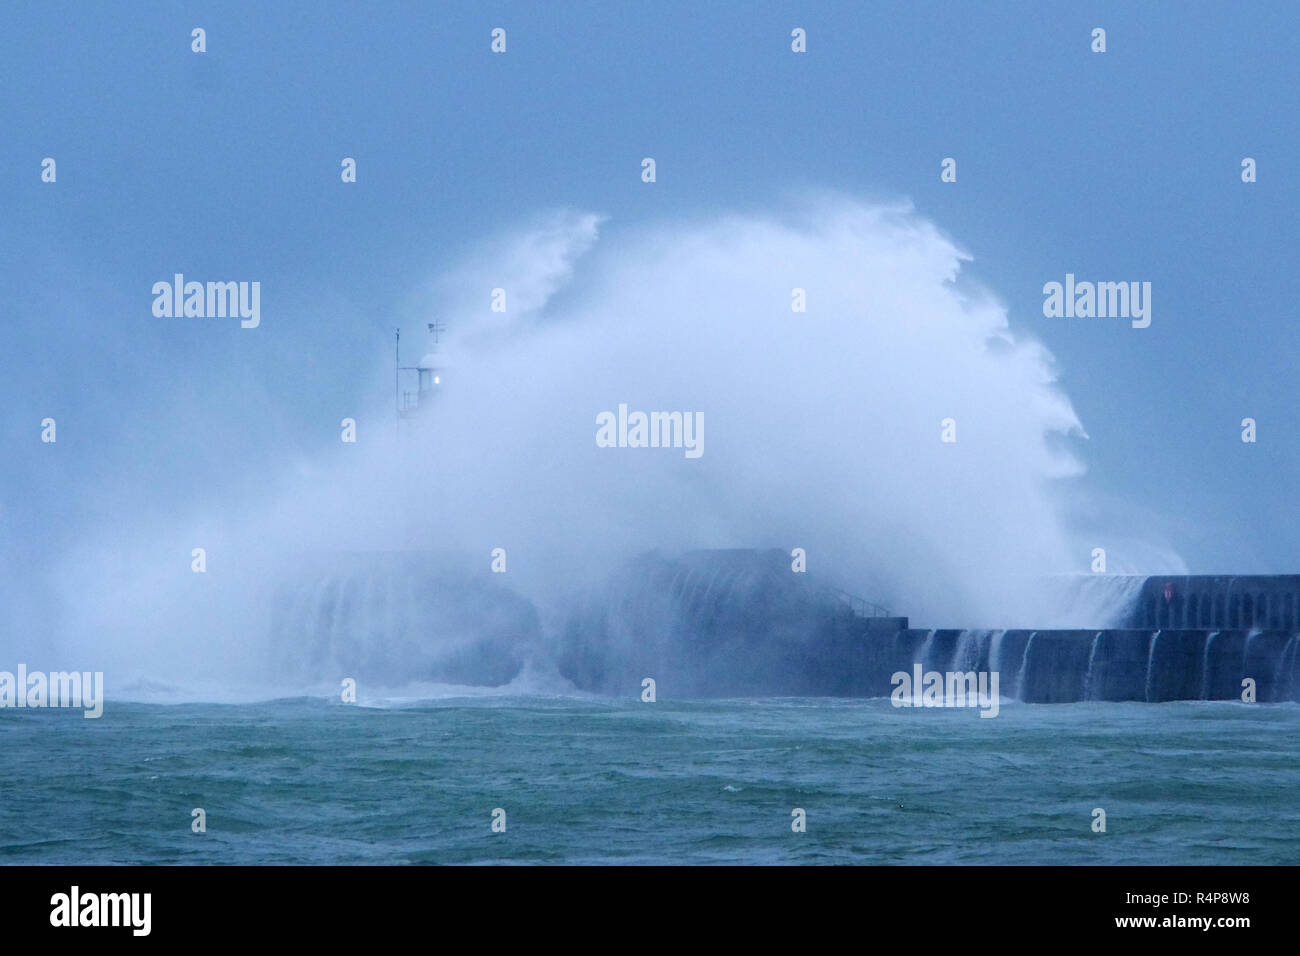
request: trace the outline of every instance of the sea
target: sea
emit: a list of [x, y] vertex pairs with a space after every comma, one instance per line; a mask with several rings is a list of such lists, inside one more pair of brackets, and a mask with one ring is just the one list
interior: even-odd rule
[[590, 696], [453, 695], [430, 699], [395, 698], [356, 703], [318, 697], [221, 704], [110, 701], [99, 719], [85, 719], [79, 710], [0, 709], [0, 862], [11, 864], [759, 864], [1026, 864], [1251, 865], [1300, 863], [1300, 705], [1230, 702], [1028, 704], [1006, 699], [992, 720], [975, 708], [895, 708], [888, 699], [639, 700]]

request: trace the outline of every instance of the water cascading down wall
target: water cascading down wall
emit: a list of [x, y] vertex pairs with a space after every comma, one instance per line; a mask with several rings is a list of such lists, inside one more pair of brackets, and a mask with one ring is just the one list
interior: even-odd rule
[[708, 551], [671, 559], [649, 554], [626, 566], [571, 615], [560, 645], [560, 672], [582, 689], [620, 695], [638, 692], [644, 677], [654, 677], [660, 696], [888, 696], [893, 673], [920, 665], [925, 672], [998, 672], [1001, 696], [1028, 702], [1240, 700], [1245, 679], [1253, 679], [1257, 701], [1300, 701], [1296, 662], [1300, 576], [1147, 578], [1138, 588], [1117, 588], [1117, 593], [1137, 592], [1129, 608], [1113, 609], [1124, 627], [1039, 630], [909, 629], [906, 618], [868, 616], [807, 575], [791, 575], [788, 556], [779, 551]]

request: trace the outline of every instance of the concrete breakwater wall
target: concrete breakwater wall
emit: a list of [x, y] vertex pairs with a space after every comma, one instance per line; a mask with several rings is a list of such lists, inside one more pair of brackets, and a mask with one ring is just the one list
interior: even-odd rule
[[654, 678], [659, 697], [890, 696], [893, 674], [997, 672], [1001, 696], [1026, 702], [1240, 700], [1248, 678], [1258, 701], [1300, 701], [1299, 641], [1300, 576], [1132, 578], [1101, 582], [1124, 627], [999, 630], [923, 629], [791, 568], [791, 556], [783, 551], [730, 550], [642, 556], [615, 570], [601, 586], [583, 588], [541, 613], [533, 601], [509, 587], [505, 576], [486, 573], [476, 556], [391, 553], [332, 556], [318, 566], [305, 562], [296, 578], [280, 582], [271, 604], [269, 665], [286, 675], [319, 680], [346, 675], [390, 686], [415, 681], [498, 686], [510, 683], [532, 662], [542, 674], [556, 671], [578, 690], [621, 696], [640, 694], [643, 679]]
[[[1242, 700], [1244, 679], [1252, 679], [1258, 702], [1300, 701], [1297, 634], [1279, 631], [1145, 630], [1026, 630], [984, 631], [910, 629], [903, 618], [826, 622], [805, 641], [767, 644], [751, 629], [709, 649], [689, 639], [672, 654], [602, 655], [599, 665], [569, 672], [569, 677], [590, 690], [618, 694], [633, 693], [644, 677], [654, 677], [660, 694], [687, 696], [805, 696], [884, 697], [894, 689], [893, 674], [921, 666], [923, 672], [997, 672], [1001, 696], [1034, 704], [1096, 701]], [[715, 621], [714, 626], [725, 630], [725, 622]]]
[[[998, 672], [1000, 696], [1034, 703], [1100, 701], [1241, 700], [1244, 680], [1251, 679], [1258, 702], [1300, 700], [1296, 628], [1248, 628], [1133, 626], [1118, 629], [980, 630], [909, 628], [906, 617], [864, 617], [800, 574], [791, 576], [788, 557], [779, 552], [700, 552], [672, 559], [650, 555], [632, 563], [570, 616], [558, 657], [560, 672], [581, 689], [620, 695], [638, 692], [643, 678], [654, 678], [660, 696], [889, 696], [895, 672]], [[1300, 579], [1147, 578], [1128, 616], [1186, 620], [1189, 607], [1215, 609], [1221, 598], [1224, 615], [1251, 610], [1252, 620], [1284, 622]]]
[[1209, 630], [1222, 629], [1256, 629], [1292, 632], [1300, 629], [1300, 575], [1235, 576], [1217, 575], [1192, 575], [1188, 576], [1148, 576], [1126, 622], [1129, 627]]

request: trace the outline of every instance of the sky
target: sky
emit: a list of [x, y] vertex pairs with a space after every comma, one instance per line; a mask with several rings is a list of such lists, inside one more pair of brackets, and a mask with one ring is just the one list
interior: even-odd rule
[[[1293, 370], [1299, 357], [1296, 182], [1299, 19], [1292, 4], [1177, 3], [565, 3], [78, 4], [6, 3], [0, 17], [0, 181], [0, 442], [0, 538], [10, 625], [39, 634], [60, 591], [50, 576], [117, 529], [277, 501], [292, 468], [334, 460], [341, 415], [391, 402], [392, 329], [401, 325], [414, 353], [427, 320], [451, 321], [454, 338], [490, 326], [487, 291], [456, 280], [483, 272], [498, 239], [560, 215], [593, 217], [601, 235], [524, 256], [560, 255], [562, 277], [537, 300], [563, 311], [570, 270], [582, 288], [585, 243], [631, 249], [650, 234], [668, 243], [706, 223], [830, 209], [835, 202], [909, 206], [965, 255], [960, 277], [997, 300], [1017, 341], [1039, 341], [1081, 427], [1065, 440], [1082, 467], [1057, 492], [1066, 522], [1083, 529], [1077, 571], [1087, 571], [1089, 546], [1107, 547], [1116, 570], [1296, 573], [1295, 489], [1300, 460]], [[262, 325], [155, 318], [151, 286], [179, 271], [196, 280], [260, 280]], [[1152, 323], [1142, 330], [1121, 319], [1045, 318], [1042, 285], [1070, 273], [1082, 280], [1151, 282]], [[801, 334], [794, 314], [760, 332], [776, 355]], [[891, 364], [889, 351], [848, 353], [866, 378]], [[921, 397], [939, 383], [919, 373], [902, 385]], [[57, 446], [39, 442], [44, 417], [57, 419]], [[357, 182], [340, 182], [341, 158], [357, 159]], [[943, 158], [957, 159], [957, 182], [940, 182]], [[1242, 158], [1257, 161], [1257, 182], [1241, 182]], [[489, 50], [494, 27], [506, 29], [506, 53]], [[791, 52], [793, 28], [806, 30], [807, 53]], [[826, 416], [870, 417], [871, 409], [824, 409]], [[642, 182], [642, 158], [656, 159], [656, 182]], [[57, 160], [56, 182], [41, 181], [43, 158]], [[206, 30], [206, 52], [191, 51], [192, 28]], [[1240, 440], [1245, 417], [1257, 421], [1257, 442]], [[1106, 29], [1106, 52], [1091, 51], [1093, 28]], [[462, 303], [478, 296], [484, 313], [467, 319]]]

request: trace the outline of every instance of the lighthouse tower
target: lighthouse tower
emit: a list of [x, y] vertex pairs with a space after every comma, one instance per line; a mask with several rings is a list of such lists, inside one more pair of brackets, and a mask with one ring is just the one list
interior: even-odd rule
[[[439, 337], [447, 328], [434, 321], [427, 324], [427, 329], [433, 338], [431, 348], [415, 366], [400, 366], [400, 328], [397, 333], [396, 370], [397, 413], [399, 420], [425, 416], [433, 404], [436, 394], [441, 389], [444, 370], [441, 365]], [[402, 372], [410, 373], [416, 372], [416, 393], [402, 389]]]

